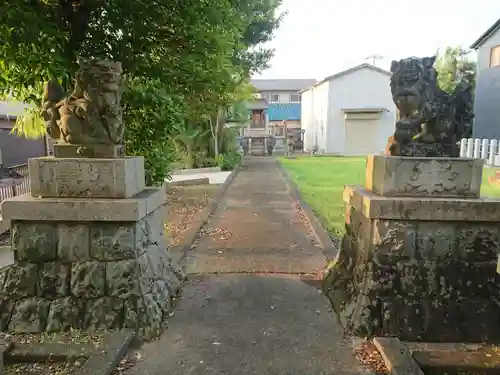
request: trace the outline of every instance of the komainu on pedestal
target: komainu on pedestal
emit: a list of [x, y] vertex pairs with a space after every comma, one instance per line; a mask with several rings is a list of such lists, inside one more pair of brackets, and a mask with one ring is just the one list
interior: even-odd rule
[[[121, 110], [122, 70], [120, 63], [100, 60], [80, 60], [80, 68], [75, 75], [75, 89], [70, 95], [65, 96], [62, 88], [56, 79], [52, 79], [46, 86], [44, 92], [42, 110], [42, 116], [46, 122], [47, 133], [57, 142], [58, 146], [55, 150], [55, 156], [66, 156], [69, 151], [75, 156], [90, 157], [115, 157], [124, 155], [123, 140], [125, 127], [123, 123]], [[121, 150], [116, 154], [109, 150]]]
[[400, 117], [396, 124], [396, 129], [390, 150], [390, 154], [394, 156], [456, 157], [460, 156], [458, 143], [460, 139], [470, 137], [472, 133], [473, 111], [473, 89], [471, 83], [464, 80], [459, 83], [451, 96], [438, 87], [438, 73], [434, 67], [435, 57], [418, 58], [412, 57], [397, 61], [393, 61], [391, 65], [391, 90], [394, 101], [399, 111]]
[[132, 328], [147, 337], [156, 336], [161, 330], [173, 307], [173, 300], [179, 291], [184, 278], [179, 266], [173, 261], [165, 244], [163, 219], [165, 215], [166, 187], [145, 187], [144, 157], [129, 157], [124, 155], [123, 138], [124, 127], [120, 112], [121, 67], [119, 63], [99, 60], [84, 60], [76, 76], [76, 86], [72, 95], [65, 97], [55, 80], [47, 86], [42, 110], [49, 134], [56, 140], [55, 156], [29, 159], [31, 193], [4, 201], [2, 205], [2, 217], [11, 223], [11, 242], [16, 264], [0, 271], [0, 331], [25, 332], [64, 331], [71, 328], [89, 330]]
[[497, 259], [500, 252], [500, 200], [480, 197], [483, 166], [483, 160], [458, 158], [458, 143], [462, 137], [470, 136], [473, 116], [472, 112], [471, 85], [461, 82], [453, 95], [446, 94], [437, 87], [437, 73], [433, 66], [434, 58], [408, 58], [392, 64], [391, 91], [401, 116], [397, 123], [394, 136], [390, 138], [385, 155], [368, 156], [366, 170], [366, 186], [346, 186], [343, 197], [346, 216], [345, 232], [337, 258], [328, 266], [323, 283], [323, 289], [345, 329], [359, 336], [396, 336], [408, 341], [478, 342], [500, 340], [500, 276], [497, 272]]

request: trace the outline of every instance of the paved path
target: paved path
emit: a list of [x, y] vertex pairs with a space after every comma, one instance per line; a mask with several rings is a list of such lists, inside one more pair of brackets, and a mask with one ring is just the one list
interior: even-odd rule
[[126, 375], [199, 375], [203, 374], [308, 375], [359, 374], [364, 372], [355, 358], [350, 341], [345, 341], [327, 300], [317, 289], [302, 280], [325, 268], [325, 257], [306, 225], [299, 206], [292, 196], [285, 179], [272, 158], [248, 158], [244, 169], [235, 177], [217, 211], [204, 230], [198, 244], [189, 255], [188, 262], [189, 282], [185, 287], [174, 316], [169, 319], [168, 329], [157, 342], [146, 344], [143, 350], [144, 359]]

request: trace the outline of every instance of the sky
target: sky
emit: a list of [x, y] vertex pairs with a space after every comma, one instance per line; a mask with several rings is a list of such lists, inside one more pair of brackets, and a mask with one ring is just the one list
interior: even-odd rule
[[282, 10], [288, 12], [273, 40], [265, 45], [275, 49], [275, 54], [271, 62], [271, 67], [254, 78], [305, 78], [320, 79], [365, 62], [372, 62], [364, 59], [371, 55], [384, 56], [382, 60], [377, 61], [376, 65], [389, 70], [391, 60], [414, 56], [433, 56], [439, 47], [458, 46], [468, 47], [500, 17], [500, 0], [295, 0], [283, 0]]

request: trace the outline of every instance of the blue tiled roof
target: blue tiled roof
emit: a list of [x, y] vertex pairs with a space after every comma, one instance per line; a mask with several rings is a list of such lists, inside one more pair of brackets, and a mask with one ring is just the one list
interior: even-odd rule
[[270, 121], [298, 120], [300, 120], [301, 116], [301, 103], [270, 103], [267, 111]]

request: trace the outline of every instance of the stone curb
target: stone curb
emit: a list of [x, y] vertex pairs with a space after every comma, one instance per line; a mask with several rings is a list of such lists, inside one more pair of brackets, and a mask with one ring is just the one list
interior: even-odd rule
[[210, 179], [207, 177], [203, 177], [205, 178], [200, 178], [185, 180], [176, 181], [168, 182], [167, 187], [185, 186], [200, 185], [206, 185], [210, 184]]
[[406, 347], [402, 344], [398, 338], [393, 338], [377, 337], [373, 339], [373, 343], [381, 355], [387, 367], [392, 375], [425, 375]]
[[222, 171], [221, 167], [205, 167], [207, 168], [202, 168], [184, 169], [180, 169], [176, 171], [173, 171], [172, 175], [182, 175], [189, 174], [206, 173], [210, 173], [221, 172]]
[[[128, 329], [120, 332], [112, 332], [105, 336], [102, 347], [96, 348], [90, 344], [53, 343], [37, 344], [16, 344], [9, 346], [5, 346], [0, 340], [0, 355], [2, 350], [7, 363], [21, 363], [44, 362], [49, 361], [62, 362], [72, 359], [87, 358], [82, 367], [75, 372], [75, 375], [111, 375], [126, 353], [136, 334]], [[2, 372], [2, 367], [0, 367], [0, 375]]]
[[339, 249], [335, 247], [328, 233], [318, 217], [314, 213], [310, 206], [305, 202], [299, 190], [284, 167], [279, 160], [276, 160], [278, 168], [285, 178], [285, 180], [291, 191], [294, 199], [298, 201], [310, 226], [313, 233], [318, 240], [323, 250], [323, 252], [328, 262], [335, 259]]
[[135, 336], [135, 332], [127, 331], [115, 332], [105, 339], [104, 347], [101, 353], [90, 356], [86, 362], [74, 375], [111, 375], [122, 359], [125, 355]]
[[[484, 363], [485, 358], [491, 356], [490, 351], [493, 347], [491, 344], [479, 343], [428, 342], [401, 342], [397, 337], [377, 337], [373, 339], [373, 343], [381, 355], [387, 367], [392, 375], [423, 375], [428, 372], [436, 373], [477, 374], [498, 374], [500, 369], [500, 364], [496, 363], [491, 367]], [[459, 359], [455, 354], [460, 353]]]
[[77, 344], [55, 343], [31, 344], [25, 344], [17, 344], [13, 345], [12, 349], [5, 354], [6, 362], [13, 363], [20, 363], [43, 362], [47, 361], [62, 362], [68, 360], [73, 360], [81, 358], [89, 358], [96, 350], [91, 344]]
[[233, 170], [219, 189], [219, 190], [214, 197], [210, 205], [205, 208], [200, 216], [188, 231], [184, 237], [184, 240], [179, 244], [174, 247], [181, 255], [181, 263], [185, 262], [188, 253], [191, 247], [196, 240], [200, 233], [202, 228], [206, 225], [210, 217], [212, 216], [219, 206], [227, 191], [232, 182], [241, 169], [241, 165], [233, 169]]

